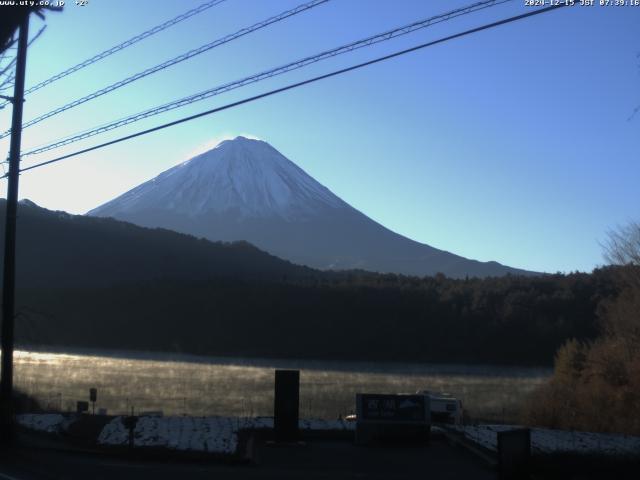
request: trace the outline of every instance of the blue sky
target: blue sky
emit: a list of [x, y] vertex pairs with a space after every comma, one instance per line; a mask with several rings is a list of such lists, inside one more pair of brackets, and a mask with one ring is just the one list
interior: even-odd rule
[[[347, 202], [389, 228], [415, 240], [471, 258], [540, 271], [588, 271], [603, 263], [600, 245], [608, 229], [640, 217], [638, 182], [640, 178], [640, 116], [629, 119], [640, 98], [640, 7], [587, 7], [575, 6], [465, 37], [390, 61], [23, 174], [19, 195], [48, 208], [83, 213], [230, 136], [245, 134], [264, 139]], [[453, 0], [447, 2], [362, 0], [335, 0], [230, 43], [24, 130], [24, 149], [311, 54], [471, 3]], [[303, 2], [286, 0], [229, 0], [205, 12], [27, 97], [24, 121], [146, 68]], [[28, 54], [27, 87], [203, 2], [180, 0], [162, 1], [90, 0], [84, 8], [69, 1], [62, 14], [48, 14], [46, 32], [34, 44]], [[200, 102], [46, 154], [24, 159], [27, 165], [316, 75], [528, 10], [521, 1], [517, 0], [486, 10]], [[9, 108], [0, 111], [0, 129], [10, 127]], [[30, 32], [35, 33], [43, 23], [34, 16]], [[6, 155], [8, 141], [0, 141], [0, 155]]]

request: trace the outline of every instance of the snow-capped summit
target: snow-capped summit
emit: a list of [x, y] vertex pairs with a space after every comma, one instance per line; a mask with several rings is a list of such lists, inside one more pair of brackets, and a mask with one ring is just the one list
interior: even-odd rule
[[507, 273], [526, 273], [495, 263], [470, 260], [414, 241], [393, 232], [372, 220], [343, 201], [264, 141], [238, 137], [218, 144], [215, 148], [178, 165], [88, 213], [94, 216], [109, 216], [147, 227], [162, 227], [213, 240], [245, 240], [273, 254], [297, 263], [325, 269], [360, 269], [418, 275], [427, 275], [442, 272], [453, 277], [499, 275]]
[[303, 218], [325, 207], [341, 208], [346, 204], [266, 142], [239, 136], [232, 140], [221, 141], [215, 148], [186, 161], [166, 171], [110, 202], [90, 212], [90, 215], [110, 216], [115, 214], [161, 207], [173, 212], [195, 217], [212, 212], [221, 213], [232, 211], [243, 217], [264, 217], [277, 216], [289, 220]]

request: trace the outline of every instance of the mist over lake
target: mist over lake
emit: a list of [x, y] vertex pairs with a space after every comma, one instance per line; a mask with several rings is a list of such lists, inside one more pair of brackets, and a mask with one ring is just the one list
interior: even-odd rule
[[548, 379], [553, 371], [543, 368], [445, 364], [342, 362], [208, 357], [171, 354], [146, 354], [127, 352], [105, 352], [95, 350], [69, 353], [24, 351], [16, 352], [16, 386], [35, 397], [45, 409], [75, 410], [77, 400], [88, 400], [89, 389], [95, 386], [98, 390], [96, 409], [106, 408], [109, 414], [122, 414], [134, 408], [135, 412], [161, 411], [166, 415], [190, 415], [273, 416], [273, 394], [274, 368], [301, 369], [300, 416], [330, 419], [353, 412], [355, 393], [410, 393], [425, 389], [450, 393], [460, 398], [471, 417], [492, 420], [513, 420], [518, 414], [518, 404], [532, 391]]

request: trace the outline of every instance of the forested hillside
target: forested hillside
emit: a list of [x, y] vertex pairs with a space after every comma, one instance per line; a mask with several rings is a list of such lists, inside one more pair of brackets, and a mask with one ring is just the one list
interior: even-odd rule
[[441, 278], [414, 279], [387, 275], [336, 274], [318, 277], [314, 283], [244, 281], [235, 279], [194, 282], [162, 280], [136, 285], [106, 288], [32, 289], [20, 292], [19, 305], [26, 307], [19, 321], [18, 334], [23, 343], [188, 352], [202, 354], [337, 359], [499, 363], [504, 364], [551, 364], [556, 350], [569, 338], [590, 339], [597, 333], [596, 310], [599, 300], [612, 293], [609, 270], [600, 270], [591, 275], [578, 274], [537, 278], [508, 278], [464, 281]]
[[596, 310], [601, 300], [615, 296], [618, 288], [612, 278], [614, 268], [596, 270], [593, 274], [549, 275], [534, 277], [507, 276], [483, 279], [449, 279], [442, 275], [421, 278], [358, 271], [324, 272], [297, 266], [269, 255], [248, 244], [214, 243], [164, 230], [147, 229], [114, 220], [74, 216], [24, 204], [19, 209], [18, 298], [17, 338], [21, 345], [92, 347], [187, 352], [199, 354], [400, 361], [468, 362], [550, 365], [557, 348], [570, 338], [591, 339], [598, 333]]

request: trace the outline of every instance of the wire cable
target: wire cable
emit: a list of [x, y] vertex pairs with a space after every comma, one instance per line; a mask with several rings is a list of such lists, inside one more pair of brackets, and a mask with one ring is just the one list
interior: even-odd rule
[[[14, 76], [15, 76], [13, 71], [11, 71], [4, 80], [0, 81], [0, 92], [12, 87], [13, 87]], [[28, 42], [27, 47], [31, 46], [42, 34], [46, 30], [47, 25], [43, 25], [40, 29], [36, 35]], [[0, 72], [0, 77], [2, 77], [15, 63], [17, 59], [17, 56], [14, 56], [7, 66], [3, 68]], [[10, 103], [8, 100], [0, 105], [0, 110]]]
[[33, 38], [28, 42], [28, 46], [31, 46], [43, 33], [47, 27], [46, 23], [45, 25], [43, 25]]
[[209, 110], [138, 132], [68, 154], [21, 169], [20, 172], [27, 171], [64, 160], [85, 153], [96, 150], [183, 123], [258, 100], [290, 90], [372, 65], [448, 41], [534, 16], [572, 5], [566, 2], [554, 5], [497, 21], [419, 45], [348, 67], [334, 71], [257, 95], [234, 102]]
[[[309, 10], [320, 5], [327, 3], [330, 0], [313, 0], [308, 2], [274, 16], [250, 26], [189, 51], [171, 59], [142, 71], [105, 87], [92, 93], [37, 117], [23, 124], [22, 129], [27, 128], [44, 120], [58, 114], [104, 95], [143, 78], [194, 57], [236, 39], [298, 14]], [[9, 135], [12, 131], [8, 130], [0, 134], [0, 139]]]
[[141, 120], [156, 115], [200, 101], [204, 100], [223, 93], [307, 66], [311, 64], [365, 47], [389, 40], [457, 17], [508, 2], [513, 0], [485, 0], [465, 7], [399, 27], [314, 55], [231, 82], [143, 111], [98, 127], [68, 136], [44, 146], [33, 149], [24, 153], [23, 156], [38, 154], [73, 143]]
[[[143, 40], [183, 21], [227, 0], [211, 0], [174, 18], [169, 20], [104, 51], [55, 75], [31, 87], [25, 91], [25, 95], [31, 93], [90, 65]], [[5, 103], [0, 105], [1, 106], [7, 105]]]
[[10, 70], [16, 62], [17, 58], [17, 56], [14, 56], [0, 71], [0, 76], [2, 76]]

